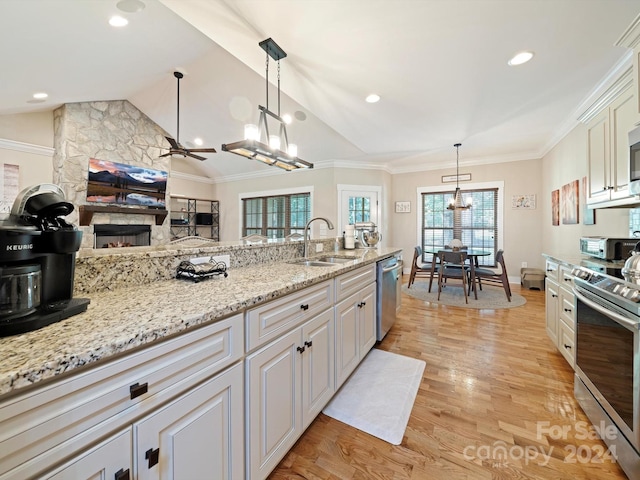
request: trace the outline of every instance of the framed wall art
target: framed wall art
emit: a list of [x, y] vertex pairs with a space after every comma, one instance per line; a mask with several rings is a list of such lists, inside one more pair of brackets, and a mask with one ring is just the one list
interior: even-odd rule
[[584, 225], [595, 225], [595, 209], [589, 209], [586, 202], [587, 182], [587, 178], [586, 176], [582, 178], [582, 190], [580, 193], [580, 199], [582, 207], [582, 216]]
[[395, 212], [398, 213], [410, 213], [411, 207], [410, 209], [411, 203], [408, 201], [398, 201], [396, 202], [395, 203]]
[[578, 179], [562, 186], [561, 194], [562, 224], [579, 224], [579, 183]]
[[552, 225], [559, 226], [560, 222], [560, 190], [555, 190], [551, 192], [551, 207], [552, 221]]
[[442, 183], [448, 183], [460, 181], [469, 181], [471, 180], [471, 176], [470, 172], [465, 174], [453, 175], [446, 175], [441, 177], [442, 179]]
[[536, 209], [536, 194], [528, 194], [526, 195], [512, 195], [512, 209]]

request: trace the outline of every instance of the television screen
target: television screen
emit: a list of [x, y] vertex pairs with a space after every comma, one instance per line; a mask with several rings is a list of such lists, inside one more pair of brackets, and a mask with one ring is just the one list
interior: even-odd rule
[[90, 158], [89, 163], [87, 194], [87, 202], [100, 203], [134, 205], [149, 207], [165, 207], [168, 173], [164, 171]]

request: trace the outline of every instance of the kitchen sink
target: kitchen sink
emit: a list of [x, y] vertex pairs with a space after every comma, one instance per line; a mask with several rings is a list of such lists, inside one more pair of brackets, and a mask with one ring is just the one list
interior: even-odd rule
[[354, 258], [337, 257], [333, 256], [328, 256], [324, 257], [321, 257], [316, 260], [319, 261], [328, 263], [337, 264], [346, 263], [354, 260]]
[[288, 263], [297, 265], [310, 266], [326, 267], [334, 265], [339, 264], [345, 263], [354, 260], [353, 258], [347, 258], [331, 256], [326, 256], [313, 259], [300, 259], [289, 262]]

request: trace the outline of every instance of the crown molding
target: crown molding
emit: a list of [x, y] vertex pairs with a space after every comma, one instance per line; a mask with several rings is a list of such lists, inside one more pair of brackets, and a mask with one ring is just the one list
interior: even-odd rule
[[5, 139], [0, 138], [0, 149], [17, 151], [21, 152], [49, 157], [54, 157], [55, 149], [51, 147], [48, 147]]
[[174, 178], [177, 178], [188, 181], [209, 184], [214, 184], [215, 182], [213, 178], [200, 176], [176, 171], [171, 171], [170, 176]]
[[640, 44], [640, 13], [634, 20], [631, 24], [622, 34], [619, 38], [614, 45], [628, 48], [633, 49]]

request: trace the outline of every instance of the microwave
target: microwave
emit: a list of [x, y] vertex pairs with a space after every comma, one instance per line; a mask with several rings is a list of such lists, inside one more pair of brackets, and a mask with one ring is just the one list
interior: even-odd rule
[[580, 253], [586, 255], [603, 260], [613, 261], [618, 260], [626, 260], [634, 249], [640, 238], [611, 238], [592, 236], [580, 238]]
[[629, 132], [629, 149], [630, 153], [629, 158], [629, 193], [632, 195], [636, 195], [640, 194], [640, 127], [637, 127]]

